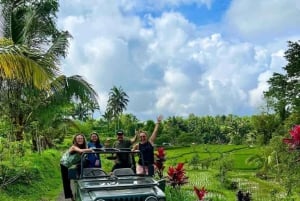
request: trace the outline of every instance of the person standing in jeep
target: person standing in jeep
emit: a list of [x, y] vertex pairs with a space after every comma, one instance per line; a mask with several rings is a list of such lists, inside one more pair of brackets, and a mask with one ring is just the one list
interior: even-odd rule
[[[137, 139], [137, 135], [136, 135], [131, 139], [125, 139], [123, 130], [118, 130], [116, 134], [117, 136], [117, 141], [113, 144], [113, 148], [122, 149], [126, 149], [130, 150], [132, 146], [136, 141]], [[132, 168], [133, 164], [132, 158], [130, 157], [131, 155], [127, 153], [118, 153], [116, 156], [115, 163], [112, 169], [112, 171], [116, 169], [123, 168]]]
[[133, 147], [133, 151], [135, 150], [139, 150], [143, 156], [144, 164], [143, 163], [141, 158], [140, 158], [136, 167], [136, 173], [139, 174], [146, 174], [153, 177], [154, 173], [154, 142], [157, 136], [159, 125], [162, 120], [163, 117], [160, 115], [157, 119], [154, 129], [150, 138], [148, 139], [146, 131], [141, 131], [139, 132], [140, 142]]
[[[93, 150], [88, 148], [86, 142], [85, 136], [84, 135], [80, 133], [81, 134], [76, 134], [73, 139], [73, 143], [71, 147], [64, 153], [60, 161], [61, 173], [65, 198], [67, 199], [71, 199], [72, 201], [76, 201], [73, 197], [70, 180], [68, 173], [68, 169], [73, 165], [75, 165], [79, 166], [80, 164], [81, 158], [81, 154], [85, 152], [93, 152]], [[80, 167], [77, 168], [80, 169]]]

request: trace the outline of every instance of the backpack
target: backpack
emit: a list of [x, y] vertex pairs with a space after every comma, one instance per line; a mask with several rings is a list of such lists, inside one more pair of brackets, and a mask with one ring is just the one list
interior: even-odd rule
[[60, 161], [60, 163], [64, 166], [68, 168], [72, 166], [73, 165], [80, 163], [81, 159], [81, 155], [75, 152], [76, 153], [70, 153], [69, 150], [65, 152], [62, 157]]

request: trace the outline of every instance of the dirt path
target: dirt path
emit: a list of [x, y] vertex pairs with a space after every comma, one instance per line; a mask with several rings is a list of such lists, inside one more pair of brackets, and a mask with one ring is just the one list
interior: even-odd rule
[[[64, 192], [62, 191], [56, 201], [71, 201], [71, 199], [65, 199]], [[74, 185], [73, 186], [73, 181], [71, 181], [71, 184], [73, 195], [74, 193], [75, 192], [73, 187]]]
[[55, 201], [65, 201], [64, 194], [62, 191], [61, 193], [57, 200]]

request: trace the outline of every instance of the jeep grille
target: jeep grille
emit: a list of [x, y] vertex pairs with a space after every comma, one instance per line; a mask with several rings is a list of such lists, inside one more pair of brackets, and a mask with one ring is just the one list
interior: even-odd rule
[[103, 199], [102, 197], [102, 200], [109, 201], [145, 201], [148, 196], [140, 196], [138, 197], [124, 198], [115, 198]]

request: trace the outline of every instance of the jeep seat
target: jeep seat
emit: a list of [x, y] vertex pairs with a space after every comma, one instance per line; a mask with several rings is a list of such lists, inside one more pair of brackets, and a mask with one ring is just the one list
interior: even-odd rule
[[106, 176], [107, 174], [100, 168], [84, 168], [83, 171], [82, 177], [84, 178], [89, 177], [93, 177]]
[[134, 171], [130, 168], [119, 168], [121, 169], [116, 169], [113, 171], [113, 175], [116, 176], [130, 176], [135, 175]]

